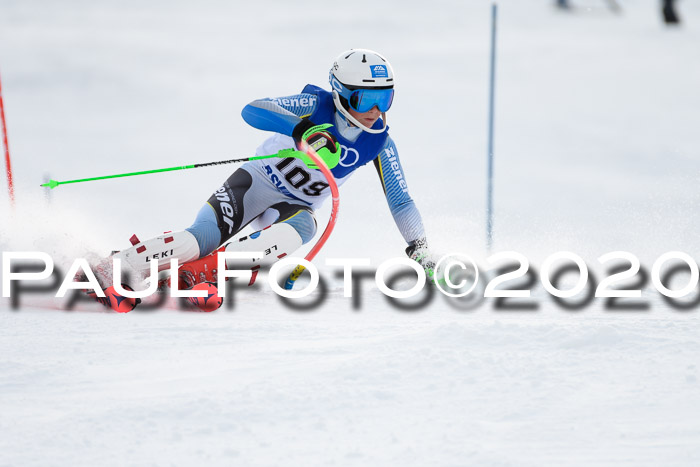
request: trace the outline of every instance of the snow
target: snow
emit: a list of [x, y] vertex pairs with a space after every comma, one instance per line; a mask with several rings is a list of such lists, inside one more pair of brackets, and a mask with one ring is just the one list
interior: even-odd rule
[[[234, 307], [206, 314], [166, 309], [115, 315], [91, 303], [78, 303], [72, 312], [50, 294], [22, 294], [18, 311], [4, 298], [0, 306], [0, 465], [407, 465], [547, 465], [694, 466], [700, 464], [699, 306], [685, 311], [671, 308], [647, 280], [641, 299], [648, 309], [609, 310], [601, 297], [575, 311], [556, 304], [537, 282], [531, 289], [536, 310], [498, 310], [490, 298], [469, 306], [452, 303], [436, 292], [428, 304], [412, 311], [393, 307], [369, 278], [362, 281], [358, 307], [343, 295], [342, 282], [326, 258], [369, 257], [374, 267], [403, 253], [403, 242], [391, 219], [373, 169], [367, 167], [342, 187], [338, 226], [316, 261], [330, 288], [317, 306], [304, 311], [290, 309], [265, 285], [235, 292]], [[433, 250], [466, 253], [486, 267], [484, 226], [490, 5], [485, 2], [281, 2], [9, 1], [0, 3], [0, 66], [17, 196], [14, 210], [0, 184], [1, 251], [46, 251], [64, 273], [73, 259], [124, 247], [133, 232], [143, 238], [188, 226], [203, 202], [234, 167], [220, 167], [62, 186], [48, 193], [37, 187], [48, 177], [61, 180], [243, 157], [252, 153], [264, 135], [241, 122], [240, 109], [254, 98], [295, 93], [307, 82], [324, 85], [331, 59], [347, 47], [370, 47], [388, 56], [397, 72], [397, 96], [388, 118], [413, 196], [422, 212]], [[657, 0], [621, 0], [622, 14], [612, 14], [603, 1], [577, 0], [574, 14], [555, 10], [549, 1], [499, 1], [496, 119], [495, 249], [524, 253], [538, 274], [545, 258], [558, 250], [573, 251], [584, 259], [598, 281], [607, 274], [597, 260], [604, 253], [623, 249], [637, 255], [648, 273], [659, 255], [675, 249], [700, 260], [698, 244], [700, 76], [700, 4], [677, 2], [683, 25], [675, 30], [663, 26]], [[329, 215], [327, 205], [316, 216], [322, 226]]]

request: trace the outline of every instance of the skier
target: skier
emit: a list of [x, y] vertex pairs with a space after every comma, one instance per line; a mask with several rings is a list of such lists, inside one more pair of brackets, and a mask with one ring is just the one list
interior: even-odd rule
[[[386, 113], [390, 109], [394, 95], [394, 72], [388, 61], [378, 53], [364, 49], [353, 49], [340, 54], [330, 70], [331, 92], [313, 85], [306, 85], [301, 93], [287, 97], [258, 99], [245, 106], [242, 112], [243, 119], [254, 128], [274, 133], [255, 151], [257, 155], [272, 154], [282, 149], [298, 147], [303, 139], [320, 153], [340, 156], [339, 164], [331, 170], [339, 185], [344, 184], [356, 169], [372, 161], [375, 165], [396, 225], [407, 243], [406, 254], [424, 267], [429, 280], [433, 280], [434, 263], [429, 252], [421, 217], [410, 195], [394, 142], [388, 133]], [[122, 260], [122, 266], [146, 277], [153, 261], [158, 262], [159, 270], [168, 269], [171, 258], [179, 259], [179, 287], [183, 290], [201, 282], [217, 282], [217, 251], [264, 252], [263, 259], [234, 263], [237, 269], [250, 268], [255, 274], [260, 267], [266, 267], [283, 257], [291, 254], [314, 237], [316, 230], [315, 209], [331, 194], [326, 181], [319, 169], [309, 169], [296, 157], [248, 161], [232, 174], [200, 210], [193, 224], [183, 231], [169, 233], [141, 242], [134, 236], [131, 247], [114, 255]], [[111, 284], [111, 260], [94, 268], [105, 287]], [[256, 232], [232, 242], [226, 243], [250, 223]]]

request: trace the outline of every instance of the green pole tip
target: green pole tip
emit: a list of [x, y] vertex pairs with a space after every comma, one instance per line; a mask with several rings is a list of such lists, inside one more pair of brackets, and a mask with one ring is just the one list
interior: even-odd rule
[[51, 189], [53, 189], [59, 185], [59, 182], [54, 180], [48, 180], [50, 181], [39, 186], [45, 187], [49, 187]]

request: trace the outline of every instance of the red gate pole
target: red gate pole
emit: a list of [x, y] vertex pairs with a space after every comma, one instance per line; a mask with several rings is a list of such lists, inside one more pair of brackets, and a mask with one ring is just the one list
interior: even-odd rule
[[4, 110], [4, 104], [2, 94], [2, 90], [1, 79], [0, 81], [0, 119], [2, 128], [4, 149], [6, 169], [6, 173], [8, 182], [8, 186], [10, 201], [11, 204], [14, 208], [14, 189], [10, 157], [7, 133], [7, 129]]

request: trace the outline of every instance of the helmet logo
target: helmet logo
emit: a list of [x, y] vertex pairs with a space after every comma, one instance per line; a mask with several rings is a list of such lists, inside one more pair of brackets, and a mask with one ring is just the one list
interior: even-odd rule
[[388, 73], [386, 65], [372, 65], [370, 66], [371, 74], [372, 78], [388, 78]]

